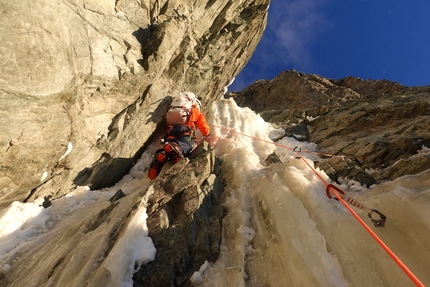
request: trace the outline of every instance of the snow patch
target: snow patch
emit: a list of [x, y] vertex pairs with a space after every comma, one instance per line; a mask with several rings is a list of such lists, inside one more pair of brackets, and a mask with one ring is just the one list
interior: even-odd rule
[[40, 181], [43, 182], [43, 180], [45, 180], [47, 178], [48, 174], [47, 170], [46, 172], [45, 170], [43, 173]]
[[208, 268], [210, 267], [210, 263], [207, 261], [205, 261], [203, 265], [199, 268], [199, 271], [194, 272], [190, 279], [191, 283], [194, 285], [199, 284], [203, 282], [203, 275]]
[[112, 275], [112, 279], [115, 286], [130, 287], [134, 286], [132, 278], [133, 274], [139, 270], [141, 266], [155, 259], [156, 249], [150, 237], [148, 237], [148, 229], [146, 223], [147, 215], [145, 206], [147, 198], [143, 198], [139, 207], [128, 225], [124, 235], [118, 240], [113, 249], [109, 254], [103, 264], [106, 269], [109, 270]]
[[63, 159], [72, 151], [73, 147], [72, 143], [70, 141], [68, 144], [68, 148], [64, 155], [58, 160], [61, 161]]
[[430, 148], [426, 147], [427, 146], [422, 145], [422, 149], [417, 151], [418, 153], [419, 154], [430, 153]]
[[318, 118], [320, 116], [315, 117], [307, 116], [307, 120], [310, 122], [311, 122]]
[[228, 87], [232, 85], [235, 80], [234, 76], [228, 85], [224, 87], [223, 95], [224, 93], [224, 95], [228, 93]]
[[280, 129], [275, 129], [270, 131], [268, 137], [272, 140], [277, 140], [284, 137], [286, 133], [285, 130], [286, 129], [278, 128]]

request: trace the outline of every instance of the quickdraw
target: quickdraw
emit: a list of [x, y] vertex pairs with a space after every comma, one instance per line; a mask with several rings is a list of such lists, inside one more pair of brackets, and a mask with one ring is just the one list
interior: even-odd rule
[[[386, 222], [386, 216], [377, 210], [375, 209], [371, 209], [365, 206], [359, 202], [348, 196], [339, 188], [333, 185], [326, 182], [316, 171], [303, 157], [300, 153], [301, 149], [297, 146], [293, 149], [296, 153], [311, 169], [320, 179], [326, 186], [326, 191], [327, 197], [331, 199], [332, 197], [330, 193], [330, 189], [333, 189], [336, 196], [337, 197], [341, 197], [345, 202], [353, 206], [361, 209], [367, 212], [369, 217], [373, 223], [375, 227], [384, 227]], [[381, 219], [374, 219], [372, 216], [373, 212], [379, 215]], [[339, 200], [338, 198], [333, 199]]]
[[[386, 222], [386, 216], [377, 210], [375, 209], [371, 209], [367, 207], [361, 203], [352, 198], [348, 196], [339, 188], [329, 183], [326, 187], [326, 193], [327, 197], [331, 199], [332, 197], [331, 192], [330, 194], [330, 189], [334, 189], [336, 198], [333, 199], [338, 200], [337, 196], [341, 197], [343, 200], [353, 206], [363, 210], [367, 212], [369, 217], [373, 223], [375, 227], [384, 227]], [[372, 218], [372, 217], [373, 212], [379, 215], [381, 219], [376, 219]]]

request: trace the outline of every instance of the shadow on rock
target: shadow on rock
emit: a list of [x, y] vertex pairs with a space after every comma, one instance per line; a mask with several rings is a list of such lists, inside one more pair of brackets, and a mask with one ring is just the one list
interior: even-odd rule
[[103, 188], [112, 186], [118, 182], [123, 176], [127, 174], [135, 162], [136, 158], [112, 158], [108, 153], [104, 153], [100, 159], [90, 167], [85, 169], [81, 171], [73, 181], [75, 185], [80, 186], [87, 186], [94, 190], [102, 189]]
[[220, 199], [224, 186], [223, 180], [219, 176], [219, 164], [213, 152], [203, 152], [190, 159], [175, 165], [153, 182], [154, 194], [149, 200], [148, 213], [149, 217], [147, 221], [150, 236], [157, 250], [156, 259], [144, 266], [134, 275], [133, 279], [135, 286], [190, 286], [189, 278], [197, 271], [206, 260], [214, 262], [220, 254], [221, 234], [221, 223], [225, 210], [220, 204]]

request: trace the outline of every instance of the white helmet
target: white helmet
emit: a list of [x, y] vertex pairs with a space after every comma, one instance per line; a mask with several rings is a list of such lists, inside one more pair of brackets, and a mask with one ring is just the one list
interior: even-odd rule
[[184, 97], [188, 99], [190, 101], [196, 106], [198, 110], [201, 110], [201, 103], [195, 95], [194, 93], [190, 92], [181, 92], [180, 94], [179, 92], [179, 97]]

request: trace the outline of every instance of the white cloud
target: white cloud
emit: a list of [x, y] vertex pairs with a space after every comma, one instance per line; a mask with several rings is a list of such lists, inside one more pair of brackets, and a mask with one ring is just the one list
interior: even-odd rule
[[267, 28], [273, 40], [272, 46], [277, 47], [277, 53], [282, 55], [279, 60], [281, 59], [285, 65], [292, 65], [299, 70], [307, 70], [313, 66], [313, 61], [310, 48], [317, 43], [323, 37], [322, 33], [328, 31], [333, 25], [327, 18], [322, 8], [328, 2], [324, 0], [298, 0], [294, 1], [288, 1], [288, 3], [283, 2], [282, 9], [276, 6], [269, 13], [269, 24]]

